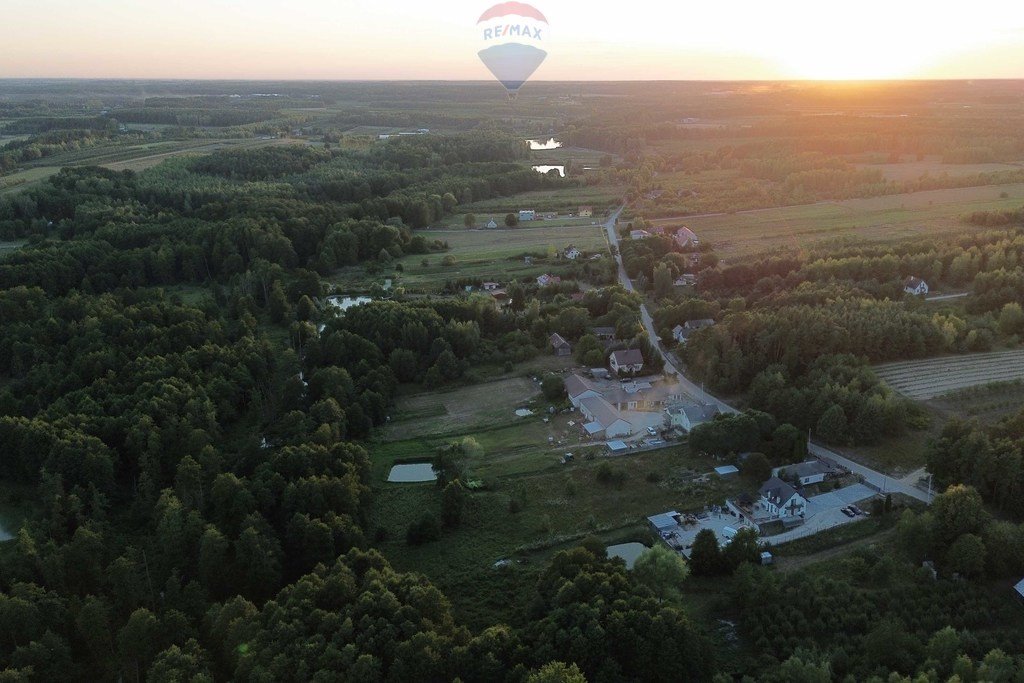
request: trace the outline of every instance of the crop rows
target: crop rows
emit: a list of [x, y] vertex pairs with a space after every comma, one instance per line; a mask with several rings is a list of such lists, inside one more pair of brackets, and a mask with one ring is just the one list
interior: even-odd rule
[[968, 387], [1024, 379], [1024, 350], [1010, 351], [937, 358], [888, 364], [876, 367], [877, 375], [895, 390], [912, 399], [926, 400]]

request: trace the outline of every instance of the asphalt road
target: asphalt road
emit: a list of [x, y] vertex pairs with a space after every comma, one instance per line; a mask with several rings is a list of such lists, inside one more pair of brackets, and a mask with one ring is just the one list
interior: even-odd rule
[[[895, 479], [847, 458], [823, 446], [809, 442], [809, 452], [816, 457], [830, 459], [862, 477], [866, 483], [883, 493], [900, 493], [930, 505], [934, 494], [921, 490], [908, 481]], [[665, 372], [676, 375], [684, 391], [698, 401], [708, 405], [715, 405], [724, 413], [738, 413], [736, 409], [720, 399], [708, 393], [700, 386], [688, 379], [673, 363], [670, 355], [664, 351], [646, 303], [641, 303], [641, 319], [653, 347], [665, 360]], [[610, 244], [614, 246], [618, 266], [619, 280], [625, 289], [634, 292], [634, 287], [625, 270], [619, 248], [619, 239], [616, 230], [616, 221], [626, 206], [622, 206], [610, 215], [604, 226]]]

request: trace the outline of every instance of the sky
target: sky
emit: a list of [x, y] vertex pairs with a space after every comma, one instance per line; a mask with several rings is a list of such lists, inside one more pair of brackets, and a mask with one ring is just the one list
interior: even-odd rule
[[[924, 2], [920, 0], [857, 0], [841, 3], [830, 0], [717, 0], [697, 2], [638, 0], [621, 3], [575, 0], [532, 0], [549, 21], [544, 46], [549, 55], [534, 75], [535, 80], [700, 80], [954, 78], [1024, 78], [1024, 1]], [[3, 0], [3, 34], [0, 40], [0, 78], [47, 77], [309, 79], [401, 79], [478, 80], [491, 78], [476, 54], [484, 45], [476, 20], [494, 2], [462, 0], [429, 3], [418, 0], [175, 0]]]

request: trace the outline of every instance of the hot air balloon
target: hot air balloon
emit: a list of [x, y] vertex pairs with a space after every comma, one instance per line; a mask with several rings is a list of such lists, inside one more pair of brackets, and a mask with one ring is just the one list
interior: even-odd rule
[[482, 14], [477, 25], [482, 32], [485, 47], [478, 54], [483, 63], [506, 89], [510, 100], [514, 100], [519, 90], [547, 57], [547, 52], [540, 47], [547, 38], [548, 23], [543, 14], [528, 4], [513, 1], [496, 4]]

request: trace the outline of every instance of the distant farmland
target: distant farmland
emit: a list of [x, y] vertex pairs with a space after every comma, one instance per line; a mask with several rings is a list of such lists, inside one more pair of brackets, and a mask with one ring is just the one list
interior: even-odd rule
[[875, 367], [876, 374], [895, 390], [911, 399], [927, 400], [967, 388], [1024, 379], [1024, 350], [1007, 351], [892, 363]]
[[784, 207], [655, 220], [654, 225], [688, 225], [702, 238], [715, 244], [719, 252], [728, 255], [744, 255], [782, 246], [805, 247], [830, 239], [854, 236], [870, 240], [891, 240], [927, 234], [947, 234], [975, 229], [962, 223], [959, 217], [975, 211], [1015, 209], [1024, 204], [1024, 184], [988, 186], [948, 189]]

